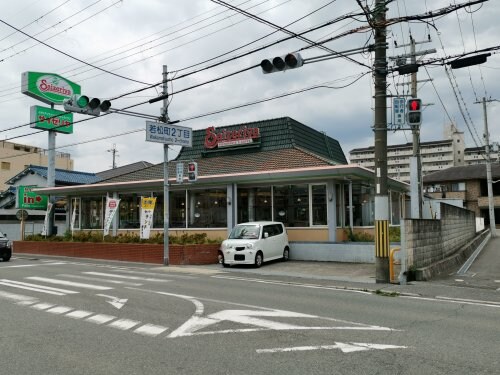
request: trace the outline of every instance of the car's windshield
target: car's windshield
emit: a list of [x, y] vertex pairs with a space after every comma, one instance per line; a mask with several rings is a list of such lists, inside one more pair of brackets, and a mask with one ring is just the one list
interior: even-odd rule
[[257, 239], [259, 238], [260, 230], [260, 226], [258, 225], [239, 225], [235, 227], [234, 227], [230, 234], [229, 239]]

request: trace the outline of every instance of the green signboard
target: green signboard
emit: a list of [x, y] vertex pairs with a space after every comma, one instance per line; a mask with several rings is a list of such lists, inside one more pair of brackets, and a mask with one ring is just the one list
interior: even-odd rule
[[30, 117], [31, 127], [44, 130], [52, 130], [63, 133], [69, 134], [73, 134], [73, 114], [49, 108], [38, 106], [30, 106]]
[[46, 210], [48, 202], [48, 196], [38, 194], [32, 191], [34, 188], [38, 188], [38, 186], [17, 186], [18, 196], [18, 207], [16, 208], [23, 209]]
[[22, 75], [22, 93], [48, 104], [63, 104], [64, 100], [75, 94], [81, 94], [81, 86], [58, 75], [53, 73], [31, 72], [24, 72]]

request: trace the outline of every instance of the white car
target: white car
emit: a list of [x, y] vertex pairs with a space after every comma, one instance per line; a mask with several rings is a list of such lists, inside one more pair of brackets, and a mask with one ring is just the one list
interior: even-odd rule
[[261, 266], [263, 262], [278, 259], [288, 260], [290, 252], [287, 233], [283, 223], [279, 222], [262, 221], [260, 222], [254, 222], [242, 223], [235, 226], [227, 239], [222, 242], [219, 254], [219, 262], [225, 267], [236, 264]]

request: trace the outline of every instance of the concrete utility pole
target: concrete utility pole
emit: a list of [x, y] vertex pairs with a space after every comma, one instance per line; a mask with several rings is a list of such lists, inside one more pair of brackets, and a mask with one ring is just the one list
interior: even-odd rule
[[489, 134], [487, 116], [487, 109], [486, 104], [488, 101], [484, 96], [482, 102], [474, 102], [483, 104], [484, 122], [484, 136], [485, 142], [486, 164], [487, 185], [488, 197], [489, 215], [491, 236], [496, 238], [496, 225], [494, 207], [494, 200], [492, 182], [491, 162], [490, 149]]
[[[168, 144], [164, 143], [163, 145], [164, 153], [164, 161], [163, 165], [164, 177], [164, 203], [163, 207], [164, 211], [164, 260], [163, 264], [168, 267], [169, 263], [169, 187], [168, 180], [169, 176], [168, 169]], [[162, 111], [161, 115], [164, 122], [167, 123], [169, 122], [168, 111], [168, 96], [167, 67], [165, 64], [163, 67], [163, 91], [162, 95], [164, 96], [163, 103]]]
[[112, 169], [116, 169], [117, 167], [116, 162], [116, 158], [118, 151], [116, 148], [116, 144], [113, 144], [113, 145], [112, 149], [108, 149], [107, 152], [111, 152], [112, 154]]
[[387, 161], [387, 96], [386, 85], [387, 81], [386, 30], [386, 0], [376, 0], [373, 12], [373, 22], [375, 37], [374, 83], [375, 89], [374, 147], [375, 167], [375, 234], [376, 268], [376, 283], [386, 283], [390, 282], [389, 267], [389, 211]]

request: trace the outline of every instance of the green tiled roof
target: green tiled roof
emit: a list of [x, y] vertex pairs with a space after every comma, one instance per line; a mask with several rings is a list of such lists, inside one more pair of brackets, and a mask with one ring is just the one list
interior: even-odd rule
[[347, 164], [347, 160], [341, 147], [338, 141], [289, 117], [280, 118], [233, 125], [216, 128], [216, 131], [227, 130], [238, 130], [245, 127], [250, 128], [259, 128], [260, 132], [260, 141], [257, 145], [241, 146], [226, 150], [221, 151], [217, 150], [207, 152], [204, 146], [204, 141], [206, 133], [206, 129], [193, 131], [193, 147], [190, 148], [184, 147], [175, 160], [198, 160], [202, 158], [208, 158], [239, 154], [249, 154], [297, 147], [330, 161], [334, 164]]

